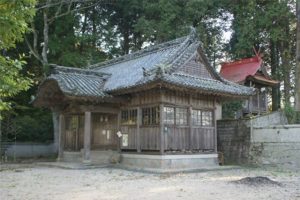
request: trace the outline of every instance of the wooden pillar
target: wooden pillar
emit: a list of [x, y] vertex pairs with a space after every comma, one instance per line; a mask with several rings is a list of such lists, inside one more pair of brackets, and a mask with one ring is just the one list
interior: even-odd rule
[[[117, 127], [118, 131], [121, 131], [121, 112], [123, 111], [119, 111], [118, 113], [117, 120]], [[118, 137], [117, 142], [117, 148], [118, 152], [121, 152], [121, 138], [123, 137]]]
[[59, 126], [58, 130], [59, 134], [58, 143], [58, 156], [57, 161], [62, 161], [63, 159], [64, 146], [65, 140], [65, 118], [64, 114], [60, 114], [59, 117]]
[[53, 144], [53, 149], [55, 153], [58, 153], [59, 145], [59, 136], [60, 138], [59, 133], [59, 112], [58, 112], [53, 109], [52, 108], [52, 113], [53, 127], [54, 143], [53, 141], [54, 146]]
[[264, 104], [266, 113], [267, 112], [269, 111], [268, 108], [268, 99], [267, 95], [268, 91], [266, 87], [266, 91], [264, 93], [264, 97], [265, 101]]
[[90, 162], [90, 156], [91, 140], [91, 113], [90, 111], [86, 111], [85, 113], [84, 128], [84, 150], [83, 161], [86, 162]]
[[192, 133], [193, 129], [192, 128], [193, 124], [192, 119], [192, 97], [193, 96], [189, 95], [189, 104], [188, 113], [188, 117], [189, 133], [189, 150], [191, 150], [192, 152], [193, 148], [193, 144]]
[[192, 129], [193, 124], [192, 119], [192, 106], [189, 106], [188, 112], [189, 132], [189, 150], [191, 150], [192, 152], [193, 148], [193, 140], [192, 135], [193, 127]]
[[216, 98], [214, 98], [214, 110], [213, 115], [214, 131], [214, 147], [215, 153], [219, 152], [217, 150], [217, 127], [216, 112], [217, 112], [216, 105], [217, 107], [216, 102]]
[[163, 111], [164, 105], [162, 104], [160, 104], [159, 108], [160, 106], [160, 154], [164, 154], [165, 148], [165, 136], [164, 131], [165, 133], [164, 129], [163, 116]]
[[[250, 113], [252, 113], [253, 109], [253, 95], [249, 97], [248, 111]], [[250, 85], [248, 86], [252, 87], [252, 81], [250, 81]]]
[[257, 97], [257, 104], [258, 110], [258, 114], [259, 116], [261, 111], [260, 98], [260, 91], [258, 88]]
[[136, 144], [137, 152], [140, 153], [141, 151], [140, 135], [140, 127], [142, 120], [141, 122], [142, 116], [141, 116], [142, 114], [141, 109], [139, 106], [137, 109], [137, 129], [136, 140]]

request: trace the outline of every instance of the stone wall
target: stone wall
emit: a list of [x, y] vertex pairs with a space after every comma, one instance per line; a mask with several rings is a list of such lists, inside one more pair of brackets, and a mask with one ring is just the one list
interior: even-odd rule
[[268, 165], [280, 167], [293, 168], [300, 168], [300, 125], [285, 125], [281, 126], [259, 127], [254, 127], [251, 136], [251, 142], [249, 158], [249, 162], [253, 164], [264, 165]]
[[[274, 113], [263, 115], [249, 119], [227, 120], [218, 120], [217, 123], [218, 147], [218, 151], [222, 153], [224, 157], [224, 164], [246, 164], [253, 163], [251, 159], [250, 153], [251, 149], [251, 134], [253, 127], [267, 127], [273, 125], [286, 124], [287, 120], [283, 113], [279, 112], [274, 112]], [[253, 149], [257, 148], [253, 146]]]
[[15, 144], [11, 144], [6, 147], [4, 155], [7, 157], [23, 158], [36, 157], [41, 157], [54, 156], [55, 154], [55, 148], [53, 144], [53, 143], [48, 144], [40, 143], [17, 143]]
[[247, 121], [245, 120], [221, 120], [217, 122], [218, 151], [223, 153], [224, 159], [224, 164], [244, 164], [248, 162], [248, 158], [250, 143], [250, 127], [247, 126]]

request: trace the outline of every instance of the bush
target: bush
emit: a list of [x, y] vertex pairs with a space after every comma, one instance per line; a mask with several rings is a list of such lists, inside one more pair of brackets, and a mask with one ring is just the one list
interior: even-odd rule
[[222, 118], [227, 119], [234, 119], [236, 117], [236, 113], [240, 111], [241, 111], [242, 107], [242, 101], [235, 101], [231, 102], [227, 102], [222, 104]]
[[11, 111], [6, 112], [2, 121], [2, 125], [1, 129], [2, 131], [3, 141], [11, 142], [12, 141], [23, 142], [46, 142], [53, 141], [53, 130], [52, 115], [50, 111], [41, 109], [33, 108], [29, 108], [24, 111], [18, 113]]
[[295, 107], [293, 107], [289, 104], [285, 104], [284, 109], [284, 113], [286, 116], [289, 124], [295, 124], [296, 122], [297, 117], [297, 113], [294, 108]]

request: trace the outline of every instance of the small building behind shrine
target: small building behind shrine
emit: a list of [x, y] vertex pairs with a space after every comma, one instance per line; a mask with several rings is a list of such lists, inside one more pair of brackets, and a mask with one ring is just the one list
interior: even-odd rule
[[266, 67], [263, 62], [262, 58], [258, 54], [256, 56], [235, 61], [232, 62], [222, 63], [220, 73], [222, 77], [232, 82], [249, 87], [257, 88], [255, 94], [248, 99], [244, 101], [243, 105], [243, 109], [241, 110], [241, 114], [244, 115], [248, 114], [252, 114], [256, 115], [266, 113], [268, 112], [268, 92], [271, 88], [278, 87], [279, 82], [271, 78], [268, 74]]

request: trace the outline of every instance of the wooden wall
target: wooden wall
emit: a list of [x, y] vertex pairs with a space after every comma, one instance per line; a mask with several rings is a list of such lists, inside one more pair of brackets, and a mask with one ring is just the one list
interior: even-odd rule
[[[127, 134], [128, 134], [128, 147], [121, 146], [121, 149], [126, 150], [135, 150], [139, 151], [150, 150], [159, 151], [161, 147], [161, 132], [164, 134], [163, 139], [163, 147], [165, 151], [199, 150], [207, 150], [216, 151], [216, 136], [215, 127], [204, 127], [190, 126], [189, 123], [185, 126], [169, 125], [142, 126], [144, 125], [121, 125], [121, 132]], [[135, 109], [150, 106], [157, 106], [161, 104], [165, 106], [182, 107], [189, 109], [193, 109], [212, 110], [215, 118], [216, 105], [215, 100], [212, 96], [196, 95], [192, 95], [187, 93], [162, 89], [158, 91], [156, 90], [148, 91], [144, 93], [135, 94], [127, 105], [123, 105], [122, 109], [126, 109], [130, 108]], [[187, 120], [191, 120], [189, 116]]]
[[82, 115], [67, 115], [65, 118], [66, 122], [65, 139], [65, 145], [64, 143], [65, 150], [70, 151], [79, 151], [82, 147], [83, 149], [83, 142], [84, 122], [84, 116]]
[[[191, 118], [190, 115], [192, 109], [211, 110], [215, 114], [216, 103], [214, 98], [210, 96], [199, 95], [195, 95], [184, 92], [174, 91], [163, 89], [158, 90], [151, 90], [146, 92], [134, 94], [127, 103], [124, 103], [116, 112], [116, 108], [105, 107], [105, 113], [101, 113], [103, 106], [97, 110], [92, 111], [92, 120], [91, 149], [117, 149], [119, 144], [122, 150], [139, 151], [159, 151], [163, 149], [162, 153], [166, 151], [181, 151], [186, 150], [205, 151], [207, 150], [216, 151], [216, 139], [215, 127], [209, 127], [193, 126], [190, 122]], [[186, 108], [188, 111], [188, 124], [184, 125], [166, 125], [162, 123], [155, 125], [142, 125], [141, 120], [141, 109], [144, 107], [151, 107], [154, 106], [164, 106], [168, 106]], [[77, 128], [71, 128], [67, 121], [66, 125], [67, 126], [65, 144], [66, 150], [80, 150], [83, 146], [83, 126], [84, 116], [77, 114], [79, 122]], [[122, 109], [139, 109], [138, 123], [134, 125], [124, 125], [120, 124], [120, 113]], [[128, 138], [128, 144], [125, 146], [122, 145], [122, 138], [118, 138], [116, 133], [119, 131]]]
[[117, 130], [117, 115], [113, 114], [101, 113], [93, 113], [92, 116], [92, 129], [91, 148], [94, 149], [117, 149], [118, 139], [116, 134]]
[[195, 76], [207, 78], [212, 78], [211, 74], [210, 73], [207, 69], [205, 65], [204, 66], [203, 61], [201, 61], [200, 57], [197, 52], [187, 63], [178, 69], [178, 72], [182, 72], [190, 75]]

